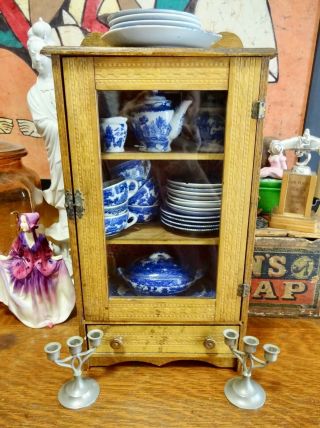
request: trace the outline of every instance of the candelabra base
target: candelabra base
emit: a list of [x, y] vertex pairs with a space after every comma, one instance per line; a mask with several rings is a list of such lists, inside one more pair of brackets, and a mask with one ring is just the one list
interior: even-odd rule
[[266, 395], [264, 390], [259, 384], [254, 381], [249, 377], [242, 376], [230, 379], [226, 384], [224, 390], [226, 396], [229, 401], [234, 405], [240, 408], [245, 409], [251, 410], [261, 408], [264, 404], [266, 399]]
[[100, 391], [99, 385], [94, 379], [90, 378], [83, 378], [80, 376], [75, 376], [73, 379], [65, 383], [60, 389], [58, 395], [58, 399], [61, 405], [69, 409], [78, 409], [82, 408], [87, 407], [94, 403], [99, 395]]

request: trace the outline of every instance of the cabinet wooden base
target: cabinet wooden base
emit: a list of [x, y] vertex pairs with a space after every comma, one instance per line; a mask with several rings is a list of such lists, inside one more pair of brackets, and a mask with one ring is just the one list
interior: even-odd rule
[[[223, 329], [231, 327], [220, 325], [199, 325], [195, 326], [177, 325], [101, 325], [87, 325], [87, 332], [97, 328], [103, 330], [104, 334], [101, 346], [97, 349], [97, 352], [90, 361], [90, 365], [96, 366], [103, 365], [110, 365], [127, 361], [138, 361], [150, 363], [160, 366], [169, 362], [181, 360], [195, 360], [207, 362], [219, 367], [233, 367], [235, 363], [229, 348], [225, 345], [223, 335]], [[239, 332], [239, 326], [231, 326]]]
[[159, 366], [161, 366], [174, 361], [200, 361], [208, 363], [221, 368], [236, 368], [236, 361], [231, 355], [219, 354], [212, 354], [208, 355], [198, 354], [183, 354], [179, 355], [165, 354], [160, 355], [158, 354], [142, 355], [136, 354], [120, 355], [99, 353], [90, 358], [90, 367], [99, 366], [109, 366], [124, 362], [143, 362]]

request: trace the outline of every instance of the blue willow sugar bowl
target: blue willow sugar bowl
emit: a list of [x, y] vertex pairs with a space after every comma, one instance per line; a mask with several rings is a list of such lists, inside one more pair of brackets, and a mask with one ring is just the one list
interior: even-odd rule
[[166, 296], [175, 295], [184, 291], [203, 275], [200, 271], [193, 273], [177, 263], [175, 261], [170, 255], [165, 252], [157, 252], [152, 254], [147, 258], [141, 259], [137, 261], [130, 267], [126, 270], [120, 267], [117, 269], [122, 278], [132, 286], [138, 295], [153, 296]]
[[190, 100], [185, 100], [174, 110], [171, 106], [171, 101], [163, 96], [157, 95], [153, 95], [146, 98], [143, 104], [138, 105], [131, 113], [131, 124], [136, 137], [141, 145], [140, 150], [152, 152], [167, 152], [171, 151], [171, 143], [181, 132], [184, 116], [189, 106], [193, 102]]

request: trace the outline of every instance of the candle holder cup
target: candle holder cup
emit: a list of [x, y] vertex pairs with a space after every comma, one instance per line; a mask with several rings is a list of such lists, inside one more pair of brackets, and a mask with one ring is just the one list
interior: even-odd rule
[[58, 395], [58, 399], [62, 406], [71, 409], [78, 409], [89, 406], [95, 402], [99, 394], [100, 390], [99, 384], [94, 379], [82, 376], [82, 367], [85, 361], [87, 361], [96, 350], [96, 349], [101, 343], [103, 335], [102, 330], [95, 329], [90, 331], [87, 336], [89, 344], [89, 350], [82, 352], [83, 338], [79, 336], [73, 336], [68, 339], [67, 344], [69, 350], [70, 356], [64, 359], [60, 359], [61, 344], [58, 342], [52, 342], [45, 345], [44, 350], [49, 360], [62, 367], [66, 367], [72, 369], [74, 377], [60, 388]]
[[224, 391], [227, 398], [232, 404], [240, 408], [247, 409], [257, 409], [263, 406], [265, 402], [266, 396], [264, 389], [256, 382], [251, 377], [253, 369], [266, 367], [268, 364], [276, 361], [280, 352], [280, 348], [278, 346], [271, 344], [266, 344], [263, 346], [264, 352], [264, 361], [259, 359], [253, 355], [256, 351], [260, 341], [254, 336], [245, 336], [243, 339], [244, 347], [244, 351], [237, 350], [236, 345], [239, 335], [237, 331], [230, 329], [226, 329], [223, 334], [225, 343], [240, 362], [242, 367], [242, 376], [233, 378], [228, 381], [225, 386]]

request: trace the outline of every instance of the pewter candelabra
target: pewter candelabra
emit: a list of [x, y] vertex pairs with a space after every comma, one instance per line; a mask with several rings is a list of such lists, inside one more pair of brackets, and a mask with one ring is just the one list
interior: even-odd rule
[[267, 344], [263, 345], [265, 361], [259, 359], [252, 354], [256, 352], [256, 349], [259, 344], [259, 340], [253, 336], [246, 336], [243, 338], [244, 348], [244, 352], [236, 349], [236, 344], [239, 337], [239, 333], [232, 329], [227, 329], [223, 331], [225, 343], [240, 362], [242, 367], [242, 376], [233, 378], [228, 381], [225, 386], [224, 391], [227, 398], [231, 403], [240, 408], [247, 409], [258, 409], [264, 405], [266, 397], [265, 391], [258, 383], [251, 379], [253, 369], [258, 368], [262, 368], [271, 363], [276, 361], [281, 349], [277, 346], [272, 344]]
[[62, 406], [71, 409], [78, 409], [89, 406], [95, 402], [99, 394], [100, 390], [99, 384], [94, 379], [82, 376], [82, 367], [85, 361], [87, 361], [101, 343], [103, 333], [100, 329], [90, 330], [87, 336], [89, 344], [89, 350], [82, 352], [83, 338], [79, 336], [72, 336], [66, 341], [71, 355], [61, 361], [60, 356], [61, 344], [58, 342], [51, 342], [46, 345], [44, 349], [48, 359], [60, 366], [69, 368], [73, 370], [74, 378], [63, 385], [60, 389], [58, 395], [58, 399]]

